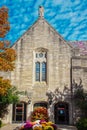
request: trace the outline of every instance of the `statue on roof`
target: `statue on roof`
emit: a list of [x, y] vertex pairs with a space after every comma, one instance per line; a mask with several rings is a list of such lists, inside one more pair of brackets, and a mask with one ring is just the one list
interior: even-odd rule
[[39, 15], [40, 17], [44, 17], [44, 10], [43, 6], [39, 6]]

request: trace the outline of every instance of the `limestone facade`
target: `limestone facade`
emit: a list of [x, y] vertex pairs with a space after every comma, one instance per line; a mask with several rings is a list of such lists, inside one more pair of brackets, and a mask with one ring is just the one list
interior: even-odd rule
[[[17, 53], [17, 58], [15, 62], [15, 70], [9, 74], [9, 78], [11, 79], [13, 85], [15, 85], [18, 89], [19, 90], [25, 91], [27, 92], [27, 96], [23, 96], [23, 94], [20, 98], [20, 101], [26, 103], [26, 108], [25, 112], [26, 118], [27, 119], [30, 113], [33, 109], [35, 103], [44, 102], [48, 103], [46, 93], [51, 90], [51, 91], [55, 91], [56, 87], [57, 88], [62, 92], [65, 85], [66, 86], [70, 89], [71, 85], [71, 80], [75, 78], [78, 82], [80, 77], [81, 78], [83, 82], [83, 84], [86, 90], [87, 80], [87, 57], [85, 56], [81, 56], [79, 52], [79, 50], [75, 50], [68, 42], [64, 40], [60, 34], [58, 34], [54, 28], [44, 19], [44, 15], [40, 13], [40, 15], [36, 22], [26, 31], [24, 35], [20, 37], [20, 38], [13, 46]], [[44, 81], [36, 81], [35, 78], [35, 72], [36, 74], [35, 67], [35, 61], [36, 57], [35, 57], [37, 52], [42, 53], [46, 53], [46, 59], [45, 59], [47, 64], [46, 69], [46, 80]], [[69, 116], [68, 124], [72, 124], [73, 123], [72, 114], [72, 105], [68, 98], [67, 100], [61, 99], [62, 103], [63, 101], [69, 104], [68, 112]], [[54, 103], [50, 105], [52, 106], [49, 107], [50, 119], [55, 122], [55, 110], [54, 108], [55, 104], [59, 102], [58, 100]], [[6, 121], [11, 123], [15, 120], [13, 118], [12, 120], [13, 111], [12, 113], [13, 105], [11, 105], [10, 108], [10, 112], [8, 116]]]

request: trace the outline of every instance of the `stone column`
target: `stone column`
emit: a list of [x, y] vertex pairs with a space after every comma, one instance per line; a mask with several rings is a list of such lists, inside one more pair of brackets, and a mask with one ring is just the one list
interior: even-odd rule
[[30, 120], [30, 116], [32, 111], [33, 111], [33, 107], [32, 103], [28, 104], [27, 105], [27, 110], [26, 114], [27, 112], [26, 119], [29, 120]]

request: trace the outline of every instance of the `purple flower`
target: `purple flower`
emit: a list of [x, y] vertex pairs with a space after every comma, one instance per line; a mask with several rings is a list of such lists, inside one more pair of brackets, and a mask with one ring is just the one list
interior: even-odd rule
[[24, 125], [25, 130], [27, 128], [32, 128], [32, 124], [28, 122]]
[[47, 122], [44, 120], [40, 120], [40, 123]]

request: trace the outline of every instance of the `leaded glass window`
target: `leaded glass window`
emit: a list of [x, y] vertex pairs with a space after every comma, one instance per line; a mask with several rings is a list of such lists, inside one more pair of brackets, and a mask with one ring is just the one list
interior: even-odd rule
[[48, 81], [46, 80], [47, 76], [47, 52], [43, 51], [39, 51], [35, 53], [35, 81], [44, 82]]
[[38, 62], [36, 62], [36, 81], [40, 81], [40, 63]]
[[42, 64], [42, 81], [46, 81], [46, 63], [44, 61]]

